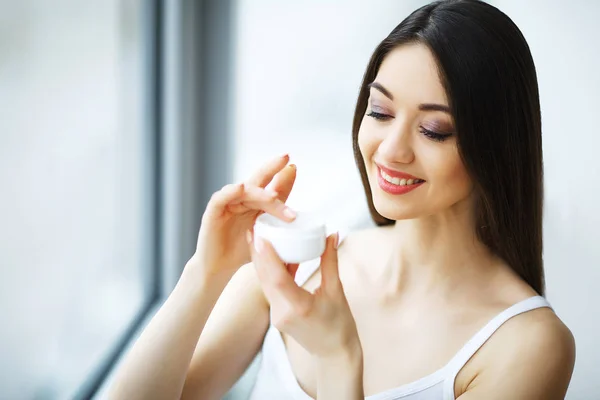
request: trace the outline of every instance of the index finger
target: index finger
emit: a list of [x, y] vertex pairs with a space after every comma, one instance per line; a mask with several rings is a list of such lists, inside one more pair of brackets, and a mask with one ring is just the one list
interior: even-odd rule
[[270, 188], [277, 193], [279, 200], [285, 203], [290, 195], [296, 179], [296, 166], [293, 164], [289, 164], [281, 170], [275, 175], [270, 184]]
[[289, 161], [289, 155], [285, 154], [270, 161], [265, 164], [260, 168], [248, 179], [247, 183], [252, 186], [256, 186], [264, 188], [273, 180], [274, 176], [286, 166]]

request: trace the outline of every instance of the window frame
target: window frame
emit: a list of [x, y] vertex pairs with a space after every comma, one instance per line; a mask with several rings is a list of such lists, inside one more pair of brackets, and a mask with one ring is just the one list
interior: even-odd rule
[[145, 120], [148, 138], [144, 163], [149, 190], [146, 240], [150, 250], [147, 257], [150, 294], [139, 312], [97, 370], [87, 378], [77, 392], [76, 399], [102, 398], [110, 386], [112, 379], [124, 356], [175, 286], [187, 261], [194, 253], [202, 215], [211, 194], [231, 180], [233, 174], [231, 137], [232, 133], [231, 117], [233, 108], [232, 97], [233, 79], [232, 64], [234, 0], [150, 0], [143, 2], [143, 30], [145, 74]]
[[142, 1], [141, 27], [142, 49], [144, 70], [143, 79], [144, 100], [143, 109], [144, 122], [142, 125], [147, 138], [144, 142], [143, 157], [143, 176], [146, 192], [143, 197], [147, 203], [144, 207], [145, 212], [144, 231], [146, 247], [149, 251], [142, 258], [143, 262], [148, 269], [144, 284], [149, 292], [145, 297], [144, 302], [119, 339], [94, 371], [90, 374], [76, 391], [74, 399], [90, 399], [101, 389], [103, 383], [125, 350], [129, 347], [131, 340], [160, 300], [161, 296], [161, 283], [163, 279], [160, 262], [161, 242], [160, 218], [161, 208], [158, 196], [160, 192], [161, 182], [160, 162], [161, 158], [160, 135], [161, 114], [157, 112], [161, 107], [160, 55], [162, 42], [158, 39], [161, 35], [162, 24], [160, 22], [161, 7], [160, 0]]

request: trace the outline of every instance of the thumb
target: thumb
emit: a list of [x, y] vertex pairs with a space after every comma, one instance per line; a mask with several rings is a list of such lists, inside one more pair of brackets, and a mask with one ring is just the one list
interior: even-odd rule
[[337, 247], [339, 238], [339, 233], [335, 233], [327, 238], [326, 247], [325, 251], [321, 257], [321, 287], [333, 294], [342, 288], [339, 276]]

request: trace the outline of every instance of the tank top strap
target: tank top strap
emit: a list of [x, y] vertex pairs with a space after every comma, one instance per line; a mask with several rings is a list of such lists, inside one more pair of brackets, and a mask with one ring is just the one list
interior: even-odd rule
[[[300, 286], [304, 285], [309, 278], [319, 269], [320, 265], [320, 258], [310, 260], [299, 265], [298, 271], [296, 272], [295, 279], [296, 284]], [[349, 230], [338, 230], [339, 234], [339, 245], [348, 236]], [[336, 231], [328, 229], [328, 236]]]
[[513, 317], [528, 311], [544, 307], [552, 308], [548, 301], [543, 296], [533, 296], [517, 303], [503, 311], [487, 323], [481, 330], [477, 332], [453, 358], [448, 365], [452, 376], [455, 376], [469, 360], [487, 341], [492, 335], [498, 329], [507, 321]]

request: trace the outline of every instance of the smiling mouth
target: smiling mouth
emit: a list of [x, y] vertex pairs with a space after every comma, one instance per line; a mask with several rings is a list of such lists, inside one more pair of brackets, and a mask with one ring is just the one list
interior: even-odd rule
[[380, 168], [378, 168], [381, 176], [385, 181], [391, 184], [398, 186], [408, 186], [417, 184], [425, 182], [423, 179], [407, 179], [403, 178], [393, 177], [387, 174]]

